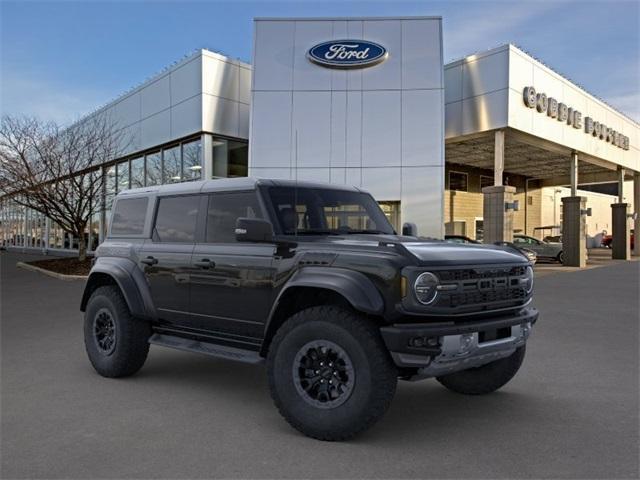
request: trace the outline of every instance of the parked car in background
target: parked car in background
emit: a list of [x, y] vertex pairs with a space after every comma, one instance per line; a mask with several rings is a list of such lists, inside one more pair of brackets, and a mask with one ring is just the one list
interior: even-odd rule
[[450, 243], [465, 244], [478, 244], [482, 243], [478, 241], [462, 235], [445, 235], [444, 239], [445, 241]]
[[533, 264], [535, 264], [537, 260], [537, 255], [534, 251], [517, 245], [512, 242], [500, 241], [493, 243], [496, 245], [510, 248], [517, 251], [524, 256]]
[[[612, 248], [613, 235], [605, 235], [602, 240], [601, 245], [603, 247], [608, 248]], [[634, 232], [632, 229], [630, 237], [630, 247], [633, 251], [634, 247]]]
[[557, 261], [563, 264], [563, 247], [562, 243], [549, 242], [545, 242], [529, 236], [520, 234], [514, 235], [513, 242], [517, 248], [525, 248], [535, 252], [539, 260], [543, 259]]

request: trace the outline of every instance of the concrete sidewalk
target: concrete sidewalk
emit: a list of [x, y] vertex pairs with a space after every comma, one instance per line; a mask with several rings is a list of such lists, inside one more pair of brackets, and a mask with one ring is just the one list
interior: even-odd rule
[[25, 256], [3, 251], [0, 255], [1, 283], [1, 478], [549, 478], [638, 478], [639, 262], [626, 262], [584, 271], [545, 276], [537, 281], [535, 303], [542, 313], [529, 344], [524, 366], [514, 380], [498, 393], [481, 397], [466, 397], [450, 393], [434, 381], [401, 384], [390, 410], [377, 427], [347, 443], [323, 443], [299, 435], [279, 416], [270, 399], [263, 368], [153, 347], [147, 363], [138, 375], [127, 379], [103, 379], [93, 371], [84, 353], [81, 314], [78, 309], [84, 281], [62, 281], [14, 267]]

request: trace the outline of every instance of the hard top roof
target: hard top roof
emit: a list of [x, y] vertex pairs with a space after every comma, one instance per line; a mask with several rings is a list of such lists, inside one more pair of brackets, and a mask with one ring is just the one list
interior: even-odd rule
[[118, 196], [138, 196], [151, 194], [162, 195], [170, 195], [196, 193], [209, 193], [226, 191], [245, 190], [255, 189], [258, 185], [292, 187], [305, 188], [316, 188], [351, 191], [363, 191], [354, 186], [331, 184], [327, 183], [303, 181], [280, 179], [275, 179], [248, 177], [240, 177], [238, 178], [226, 178], [170, 184], [137, 188], [122, 191]]

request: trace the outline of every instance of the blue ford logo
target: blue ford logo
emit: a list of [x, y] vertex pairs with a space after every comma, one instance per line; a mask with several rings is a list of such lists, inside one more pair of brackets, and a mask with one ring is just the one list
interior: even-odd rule
[[309, 60], [322, 66], [333, 68], [362, 68], [372, 66], [382, 62], [388, 57], [388, 53], [384, 47], [376, 43], [362, 40], [337, 40], [320, 43], [314, 46], [307, 53]]

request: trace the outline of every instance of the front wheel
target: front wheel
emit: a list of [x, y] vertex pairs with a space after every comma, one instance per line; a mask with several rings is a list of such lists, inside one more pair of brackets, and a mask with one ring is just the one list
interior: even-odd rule
[[278, 410], [291, 425], [304, 434], [317, 439], [331, 441], [348, 439], [372, 426], [387, 410], [395, 393], [398, 372], [384, 345], [377, 328], [370, 322], [349, 310], [334, 306], [310, 307], [292, 316], [279, 330], [270, 346], [267, 362], [267, 368], [271, 393]]
[[457, 393], [472, 395], [477, 395], [490, 393], [496, 391], [510, 381], [515, 375], [522, 364], [525, 355], [526, 347], [525, 344], [508, 357], [501, 359], [479, 367], [469, 369], [438, 377], [437, 380], [448, 389]]
[[562, 264], [564, 263], [564, 252], [560, 252], [557, 257], [558, 262]]

